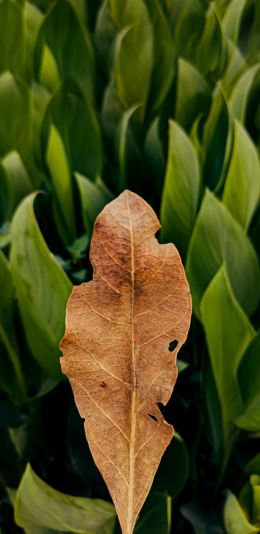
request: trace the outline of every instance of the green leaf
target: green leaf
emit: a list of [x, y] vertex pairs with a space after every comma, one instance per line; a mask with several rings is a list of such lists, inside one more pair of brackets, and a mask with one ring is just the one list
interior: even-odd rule
[[221, 27], [217, 16], [214, 9], [211, 6], [208, 11], [202, 36], [197, 48], [196, 55], [196, 64], [200, 72], [205, 76], [209, 77], [210, 80], [215, 81], [221, 73], [223, 66], [224, 56], [223, 58], [224, 50], [224, 43], [223, 43]]
[[260, 171], [258, 155], [254, 145], [246, 131], [239, 122], [236, 121], [235, 124], [233, 150], [223, 193], [223, 202], [232, 215], [246, 231], [248, 227], [259, 201], [260, 187]]
[[232, 0], [229, 5], [225, 13], [222, 23], [222, 27], [225, 35], [235, 43], [238, 43], [239, 34], [243, 13], [247, 4], [248, 4], [248, 0]]
[[254, 65], [243, 73], [234, 87], [229, 101], [229, 107], [232, 115], [243, 123], [244, 123], [246, 119], [249, 102], [251, 97], [253, 93], [257, 90], [259, 91], [260, 77], [260, 62], [259, 64]]
[[30, 136], [30, 102], [28, 89], [24, 83], [14, 78], [10, 72], [4, 72], [0, 77], [0, 114], [1, 118], [0, 125], [0, 154], [4, 154], [16, 148], [21, 153], [23, 153], [29, 142]]
[[210, 103], [210, 92], [206, 82], [195, 67], [186, 61], [180, 58], [178, 62], [177, 81], [176, 95], [175, 112], [174, 116], [176, 121], [187, 131], [189, 131], [195, 119], [199, 113], [203, 113], [208, 111]]
[[0, 343], [1, 347], [0, 364], [0, 384], [3, 391], [7, 392], [10, 398], [16, 403], [21, 403], [26, 398], [26, 387], [25, 380], [21, 366], [18, 346], [15, 333], [14, 322], [15, 300], [15, 293], [10, 270], [10, 266], [1, 250], [0, 252], [0, 287], [5, 289], [1, 292], [0, 309]]
[[257, 455], [252, 458], [244, 468], [244, 471], [250, 475], [252, 474], [256, 474], [260, 476], [260, 451]]
[[12, 151], [5, 156], [2, 160], [2, 165], [5, 170], [7, 178], [12, 189], [13, 202], [13, 206], [16, 207], [19, 202], [27, 195], [32, 191], [33, 187], [29, 177], [20, 156], [18, 152]]
[[[141, 105], [142, 107], [139, 113], [141, 121], [143, 119], [148, 96], [152, 72], [153, 60], [153, 33], [151, 24], [146, 6], [143, 0], [131, 0], [123, 12], [122, 28], [117, 38], [115, 52], [114, 78], [117, 95], [124, 108], [128, 109], [134, 105]], [[109, 2], [110, 5], [114, 2]]]
[[85, 230], [91, 232], [96, 218], [105, 205], [113, 199], [112, 195], [101, 181], [101, 180], [95, 184], [83, 176], [76, 172], [75, 176], [79, 189], [81, 199], [82, 213], [84, 223], [85, 227]]
[[29, 2], [25, 2], [24, 9], [24, 15], [25, 37], [25, 68], [26, 76], [28, 80], [32, 80], [34, 77], [34, 51], [38, 33], [44, 16], [42, 12], [36, 6]]
[[77, 15], [78, 19], [83, 23], [81, 24], [87, 25], [88, 21], [88, 9], [87, 2], [84, 0], [69, 0], [70, 3], [74, 10]]
[[112, 19], [109, 5], [107, 1], [102, 3], [102, 4], [98, 12], [95, 28], [95, 47], [97, 51], [98, 56], [102, 65], [106, 72], [111, 73], [112, 67], [112, 49], [113, 43], [117, 33], [117, 29]]
[[174, 499], [179, 495], [187, 479], [189, 472], [189, 458], [187, 449], [185, 443], [179, 434], [175, 431], [173, 439], [164, 454], [155, 477], [152, 488], [152, 492], [166, 493]]
[[[10, 242], [11, 237], [10, 234], [10, 224], [9, 222], [5, 222], [0, 228], [0, 249], [6, 247]], [[1, 173], [0, 172], [0, 176], [1, 178]], [[0, 180], [1, 182], [1, 179]]]
[[24, 31], [22, 11], [20, 7], [11, 0], [3, 0], [0, 4], [0, 33], [1, 37], [0, 42], [0, 71], [8, 70], [15, 74], [19, 75], [23, 72], [24, 60]]
[[138, 105], [134, 105], [128, 110], [124, 113], [118, 127], [117, 135], [118, 139], [118, 151], [119, 169], [118, 190], [119, 192], [123, 191], [126, 187], [127, 183], [128, 155], [128, 143], [130, 135], [130, 121], [135, 112], [141, 107]]
[[160, 534], [169, 534], [171, 530], [171, 498], [166, 495], [158, 493], [151, 493], [148, 498], [143, 507], [140, 517], [134, 530], [134, 534], [158, 534], [160, 531]]
[[165, 170], [165, 159], [162, 141], [160, 137], [160, 127], [159, 116], [153, 122], [150, 127], [147, 133], [144, 146], [145, 157], [147, 163], [149, 176], [154, 185], [155, 190], [157, 194], [161, 196], [162, 189], [163, 189]]
[[[9, 180], [3, 165], [0, 162], [0, 224], [3, 225], [11, 216], [12, 211], [14, 202], [14, 193], [12, 185]], [[0, 231], [0, 234], [2, 234], [2, 231]], [[0, 229], [3, 230], [3, 228]]]
[[209, 441], [211, 444], [213, 452], [213, 459], [216, 465], [223, 465], [223, 438], [221, 430], [222, 426], [222, 420], [221, 407], [212, 369], [209, 357], [208, 358], [204, 362], [202, 370], [202, 391], [207, 421], [208, 421], [210, 434], [209, 435]]
[[76, 171], [88, 177], [89, 179], [94, 180], [101, 175], [102, 165], [102, 150], [100, 129], [93, 109], [90, 103], [86, 100], [76, 84], [71, 80], [65, 80], [50, 101], [44, 119], [43, 129], [44, 151], [46, 150], [47, 141], [50, 125], [54, 124], [60, 135], [65, 148], [71, 173]]
[[195, 534], [223, 534], [222, 521], [220, 522], [217, 511], [216, 511], [205, 504], [204, 506], [195, 501], [191, 501], [181, 506], [181, 513], [191, 524], [194, 530]]
[[67, 244], [74, 240], [76, 236], [76, 216], [74, 208], [73, 189], [73, 183], [66, 154], [64, 145], [61, 137], [58, 131], [53, 124], [50, 129], [46, 155], [46, 160], [52, 180], [54, 199], [55, 218], [59, 232], [65, 244]]
[[92, 499], [68, 495], [57, 491], [37, 476], [28, 463], [17, 492], [15, 506], [15, 520], [17, 524], [30, 532], [35, 530], [38, 534], [38, 528], [50, 529], [60, 532], [71, 532], [81, 534], [112, 534], [115, 522], [115, 514], [114, 507], [110, 503], [97, 499]]
[[227, 143], [229, 124], [229, 120], [228, 111], [225, 99], [221, 91], [218, 91], [213, 98], [210, 111], [203, 129], [202, 148], [204, 160], [203, 173], [205, 182], [211, 190], [215, 189], [220, 181], [225, 157]]
[[219, 83], [220, 88], [226, 98], [229, 99], [232, 91], [239, 77], [246, 70], [247, 66], [245, 59], [238, 47], [231, 41], [227, 41], [226, 46], [226, 52], [227, 56], [226, 61], [226, 69], [222, 79]]
[[240, 390], [238, 385], [237, 374], [239, 364], [245, 350], [255, 334], [254, 330], [247, 317], [238, 304], [232, 291], [224, 266], [223, 265], [217, 273], [207, 288], [203, 296], [201, 303], [201, 316], [206, 335], [212, 369], [221, 407], [224, 442], [224, 446], [228, 446], [231, 437], [230, 433], [233, 429], [234, 421], [241, 411], [243, 406]]
[[55, 58], [50, 49], [47, 45], [44, 45], [42, 53], [41, 63], [40, 68], [39, 77], [39, 81], [51, 92], [55, 91], [59, 86], [61, 82], [59, 73], [57, 65]]
[[104, 130], [105, 135], [109, 143], [109, 146], [114, 146], [116, 135], [117, 137], [117, 130], [124, 111], [122, 106], [117, 96], [115, 86], [112, 81], [105, 90], [102, 108], [102, 122]]
[[170, 88], [174, 73], [175, 68], [174, 61], [174, 50], [172, 38], [168, 22], [167, 22], [160, 0], [156, 0], [152, 2], [146, 0], [147, 10], [148, 8], [154, 32], [153, 49], [154, 47], [153, 53], [154, 57], [153, 66], [149, 96], [149, 99], [147, 107], [150, 115], [153, 116], [155, 112], [159, 109], [165, 98]]
[[207, 189], [196, 221], [189, 247], [186, 266], [187, 274], [191, 289], [194, 310], [198, 318], [200, 317], [200, 301], [209, 283], [223, 263], [225, 262], [228, 275], [233, 291], [239, 303], [249, 315], [257, 308], [259, 297], [259, 267], [257, 257], [249, 240], [238, 223], [234, 220], [221, 202]]
[[185, 2], [176, 0], [172, 3], [171, 10], [171, 25], [174, 38], [174, 44], [175, 44], [178, 56], [193, 62], [195, 58], [197, 47], [199, 43], [203, 29], [205, 20], [204, 11], [199, 0], [186, 0]]
[[227, 495], [224, 508], [224, 521], [227, 534], [251, 534], [259, 532], [259, 529], [251, 524], [249, 522], [236, 497], [231, 491], [227, 491]]
[[260, 330], [252, 341], [244, 355], [238, 370], [238, 378], [242, 396], [244, 403], [244, 408], [242, 414], [237, 418], [236, 423], [239, 427], [254, 432], [259, 432], [260, 426], [260, 394], [259, 387], [260, 365], [260, 360], [259, 356], [260, 352]]
[[31, 181], [33, 182], [35, 190], [36, 189], [40, 188], [46, 177], [46, 167], [44, 163], [44, 158], [45, 154], [42, 154], [42, 124], [45, 113], [50, 97], [50, 93], [41, 85], [33, 82], [31, 89], [31, 96], [32, 116], [30, 142], [29, 146], [26, 151], [23, 159]]
[[164, 242], [173, 242], [177, 247], [183, 257], [185, 257], [193, 228], [197, 210], [200, 190], [200, 171], [198, 159], [195, 151], [191, 142], [186, 134], [176, 122], [171, 121], [169, 129], [169, 142], [167, 168], [162, 198], [161, 213], [161, 218], [162, 226], [161, 235]]
[[255, 474], [254, 474], [250, 476], [250, 482], [252, 494], [252, 514], [251, 512], [253, 522], [256, 526], [260, 527], [260, 476]]
[[15, 214], [12, 225], [12, 245], [10, 261], [12, 274], [16, 290], [23, 323], [28, 343], [34, 357], [45, 370], [55, 377], [61, 377], [59, 361], [59, 343], [64, 332], [64, 326], [65, 308], [72, 286], [65, 274], [48, 249], [37, 223], [34, 212], [34, 206], [35, 194], [30, 194], [19, 206]]
[[93, 52], [89, 36], [86, 29], [79, 21], [73, 9], [67, 0], [58, 0], [51, 8], [45, 17], [38, 36], [36, 47], [36, 63], [39, 70], [41, 67], [41, 60], [44, 48], [47, 45], [54, 57], [62, 80], [69, 76], [77, 82], [83, 93], [88, 98], [93, 99], [94, 69]]

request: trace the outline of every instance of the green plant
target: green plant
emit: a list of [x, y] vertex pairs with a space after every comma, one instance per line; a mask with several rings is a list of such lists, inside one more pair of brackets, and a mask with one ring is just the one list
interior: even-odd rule
[[[127, 188], [138, 193], [151, 204], [161, 219], [160, 242], [173, 241], [179, 248], [191, 288], [194, 312], [190, 334], [179, 362], [179, 376], [174, 395], [163, 412], [181, 436], [174, 438], [162, 461], [151, 492], [136, 527], [136, 532], [170, 532], [172, 520], [173, 532], [243, 533], [259, 531], [259, 442], [260, 420], [259, 367], [259, 252], [260, 216], [259, 199], [260, 95], [259, 2], [255, 0], [138, 0], [118, 1], [65, 0], [47, 1], [1, 0], [0, 5], [0, 265], [1, 294], [0, 309], [0, 527], [6, 533], [19, 531], [15, 523], [31, 534], [58, 531], [110, 533], [118, 530], [109, 494], [91, 458], [68, 384], [60, 371], [58, 346], [64, 332], [65, 306], [73, 284], [91, 279], [89, 244], [95, 218], [107, 202]], [[90, 523], [78, 527], [78, 519], [87, 511]], [[64, 524], [64, 501], [72, 508]], [[50, 502], [55, 503], [55, 521], [51, 523]], [[15, 522], [12, 518], [12, 502], [15, 510]]]

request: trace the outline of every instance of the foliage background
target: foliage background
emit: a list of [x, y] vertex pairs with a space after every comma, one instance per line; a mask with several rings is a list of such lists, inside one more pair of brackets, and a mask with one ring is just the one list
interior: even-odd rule
[[0, 251], [0, 534], [68, 532], [111, 534], [119, 531], [106, 487], [91, 458], [69, 385], [60, 372], [58, 344], [63, 334], [65, 306], [72, 285], [92, 278], [88, 254], [93, 221], [105, 204], [127, 187], [143, 196], [154, 208], [162, 221], [161, 242], [173, 241], [180, 250], [191, 288], [194, 310], [189, 338], [180, 355], [178, 381], [172, 399], [163, 414], [178, 432], [162, 461], [151, 492], [135, 530], [136, 534], [179, 532], [246, 534], [260, 531], [260, 343], [259, 284], [260, 216], [259, 199], [260, 97], [260, 4], [258, 0], [104, 0], [33, 0], [1, 0], [0, 5]]

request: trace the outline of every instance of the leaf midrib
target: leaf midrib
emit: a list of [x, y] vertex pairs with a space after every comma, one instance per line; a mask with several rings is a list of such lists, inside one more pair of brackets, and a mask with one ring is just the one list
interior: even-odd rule
[[129, 457], [129, 477], [128, 500], [127, 534], [132, 534], [133, 514], [134, 487], [135, 479], [135, 445], [136, 423], [136, 376], [135, 353], [135, 343], [134, 320], [134, 298], [135, 276], [134, 246], [132, 222], [128, 197], [127, 199], [127, 204], [129, 220], [130, 241], [131, 251], [131, 293], [130, 302], [131, 310], [130, 314], [131, 330], [131, 352], [132, 358], [133, 380], [132, 398], [131, 407], [131, 429], [130, 434]]

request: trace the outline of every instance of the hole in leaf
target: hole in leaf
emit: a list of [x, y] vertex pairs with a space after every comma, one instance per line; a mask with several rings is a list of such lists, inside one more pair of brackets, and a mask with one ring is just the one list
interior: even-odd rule
[[176, 340], [174, 340], [170, 342], [169, 345], [168, 350], [171, 352], [173, 352], [177, 346], [178, 345], [178, 341]]
[[151, 414], [148, 414], [149, 417], [156, 422], [158, 422], [158, 421], [157, 417]]

